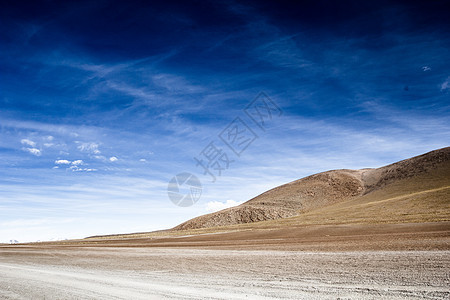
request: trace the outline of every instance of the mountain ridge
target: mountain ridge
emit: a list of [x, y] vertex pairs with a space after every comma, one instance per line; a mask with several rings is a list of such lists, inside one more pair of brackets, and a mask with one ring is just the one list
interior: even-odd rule
[[[371, 195], [380, 195], [392, 193], [398, 196], [407, 195], [409, 190], [425, 191], [432, 188], [437, 184], [444, 188], [444, 194], [449, 190], [444, 187], [450, 186], [450, 147], [446, 147], [377, 168], [368, 168], [357, 170], [344, 169], [328, 171], [311, 175], [271, 189], [253, 198], [238, 206], [197, 217], [182, 223], [171, 230], [185, 230], [206, 228], [289, 218], [294, 217], [299, 217], [310, 212], [318, 211], [330, 206], [338, 206], [342, 203], [354, 201], [363, 201]], [[398, 185], [398, 191], [392, 192], [390, 187]]]

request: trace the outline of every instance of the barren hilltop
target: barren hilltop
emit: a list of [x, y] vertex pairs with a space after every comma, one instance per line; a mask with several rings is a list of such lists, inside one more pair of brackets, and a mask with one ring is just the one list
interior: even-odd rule
[[446, 221], [450, 220], [450, 146], [376, 169], [348, 170], [336, 170], [315, 174], [274, 188], [238, 206], [226, 209], [189, 220], [175, 227], [174, 230], [187, 230], [231, 225], [289, 218], [290, 222], [299, 223], [350, 223], [361, 222], [365, 223]]

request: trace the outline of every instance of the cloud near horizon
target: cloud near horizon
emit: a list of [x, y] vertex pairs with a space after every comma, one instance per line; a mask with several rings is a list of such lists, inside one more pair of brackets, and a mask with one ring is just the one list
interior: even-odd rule
[[237, 206], [245, 202], [243, 201], [239, 202], [232, 200], [226, 200], [226, 202], [212, 201], [206, 203], [206, 211], [209, 212], [215, 212], [228, 208]]

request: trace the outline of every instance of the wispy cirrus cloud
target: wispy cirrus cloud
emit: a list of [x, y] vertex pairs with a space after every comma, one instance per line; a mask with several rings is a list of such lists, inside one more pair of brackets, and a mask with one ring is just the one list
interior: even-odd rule
[[450, 77], [448, 77], [441, 85], [441, 91], [443, 91], [449, 89], [450, 89]]

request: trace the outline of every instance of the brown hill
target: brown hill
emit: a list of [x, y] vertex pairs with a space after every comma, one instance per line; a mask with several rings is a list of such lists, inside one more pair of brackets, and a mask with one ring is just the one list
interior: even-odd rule
[[238, 206], [195, 218], [176, 226], [173, 230], [186, 230], [224, 226], [289, 218], [281, 223], [309, 224], [325, 223], [329, 220], [342, 223], [351, 222], [367, 222], [371, 220], [375, 222], [397, 222], [446, 220], [450, 211], [450, 146], [376, 169], [348, 170], [335, 170], [312, 175], [272, 189]]

